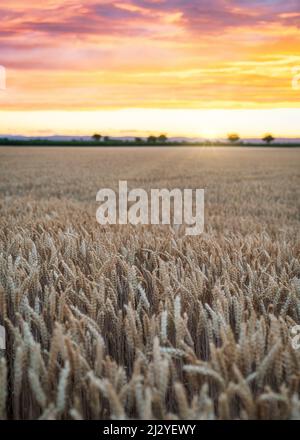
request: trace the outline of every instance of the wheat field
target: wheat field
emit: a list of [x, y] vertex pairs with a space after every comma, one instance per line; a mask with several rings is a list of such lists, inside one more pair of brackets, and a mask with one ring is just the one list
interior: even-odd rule
[[[0, 419], [300, 419], [300, 350], [293, 348], [291, 329], [300, 322], [300, 149], [231, 148], [94, 148], [0, 148], [0, 324], [6, 328], [6, 350], [0, 353]], [[167, 226], [100, 226], [96, 221], [96, 192], [105, 187], [117, 189], [119, 180], [127, 180], [130, 187], [153, 188], [205, 188], [205, 232], [198, 237], [189, 237]]]

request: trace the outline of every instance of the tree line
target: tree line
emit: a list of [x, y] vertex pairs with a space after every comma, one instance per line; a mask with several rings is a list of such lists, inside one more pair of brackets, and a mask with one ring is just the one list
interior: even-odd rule
[[[146, 140], [140, 137], [136, 137], [134, 141], [135, 141], [136, 144], [142, 144], [146, 142], [146, 143], [151, 144], [164, 144], [168, 142], [168, 137], [164, 134], [159, 135], [161, 136], [155, 136], [151, 135], [146, 138]], [[228, 134], [227, 139], [231, 144], [236, 144], [241, 141], [241, 139], [239, 135], [235, 133], [232, 133]], [[95, 133], [92, 137], [93, 140], [98, 143], [102, 141], [105, 143], [109, 142], [110, 140], [109, 136], [103, 136], [99, 134]], [[269, 133], [267, 133], [267, 134], [263, 136], [262, 141], [263, 141], [267, 144], [270, 144], [275, 141], [275, 138]]]
[[[241, 139], [239, 135], [235, 133], [230, 133], [232, 134], [228, 134], [227, 138], [229, 142], [233, 144], [238, 143]], [[269, 132], [262, 137], [262, 142], [263, 140], [266, 144], [270, 144], [275, 141], [275, 139]]]
[[[149, 136], [146, 140], [147, 143], [152, 144], [157, 144], [155, 143], [163, 144], [169, 141], [166, 135], [163, 134], [159, 136], [152, 136], [154, 135]], [[110, 140], [109, 136], [103, 136], [97, 133], [93, 135], [92, 138], [95, 142], [101, 142], [103, 139], [103, 142], [109, 142]], [[137, 137], [134, 139], [137, 144], [146, 142], [141, 137]]]

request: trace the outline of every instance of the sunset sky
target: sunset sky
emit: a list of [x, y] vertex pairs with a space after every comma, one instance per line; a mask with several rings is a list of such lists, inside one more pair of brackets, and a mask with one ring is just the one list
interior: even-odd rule
[[300, 87], [292, 87], [292, 80], [300, 69], [300, 0], [292, 0], [53, 0], [0, 0], [0, 64], [6, 68], [7, 84], [6, 90], [0, 90], [0, 134], [59, 134], [91, 134], [95, 131], [112, 135], [141, 135], [164, 132], [170, 135], [218, 137], [234, 130], [245, 136], [259, 136], [269, 130], [277, 136], [300, 136]]

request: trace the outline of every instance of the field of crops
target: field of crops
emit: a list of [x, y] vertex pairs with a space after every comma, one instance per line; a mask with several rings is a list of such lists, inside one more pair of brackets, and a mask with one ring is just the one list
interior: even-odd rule
[[[7, 148], [0, 148], [0, 324], [6, 328], [6, 350], [0, 353], [0, 419], [125, 419], [300, 419], [300, 350], [293, 348], [291, 330], [300, 320], [300, 150], [283, 148], [95, 148]], [[205, 188], [205, 231], [201, 236], [189, 237], [167, 226], [100, 226], [96, 221], [96, 192], [103, 187], [117, 189], [119, 180], [127, 180], [131, 188]]]

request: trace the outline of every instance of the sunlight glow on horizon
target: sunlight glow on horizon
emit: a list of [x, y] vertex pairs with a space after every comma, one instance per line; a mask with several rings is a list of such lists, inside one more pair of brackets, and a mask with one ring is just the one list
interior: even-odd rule
[[[64, 135], [75, 136], [91, 136], [97, 132], [103, 135], [118, 136], [146, 136], [150, 134], [157, 134], [166, 133], [169, 137], [180, 136], [211, 138], [225, 138], [229, 132], [236, 132], [243, 137], [259, 137], [270, 131], [275, 137], [299, 137], [300, 109], [243, 110], [195, 110], [129, 109], [121, 110], [89, 111], [82, 112], [78, 111], [56, 111], [0, 112], [2, 134], [25, 134], [35, 136]], [[18, 126], [18, 133], [15, 131]]]

